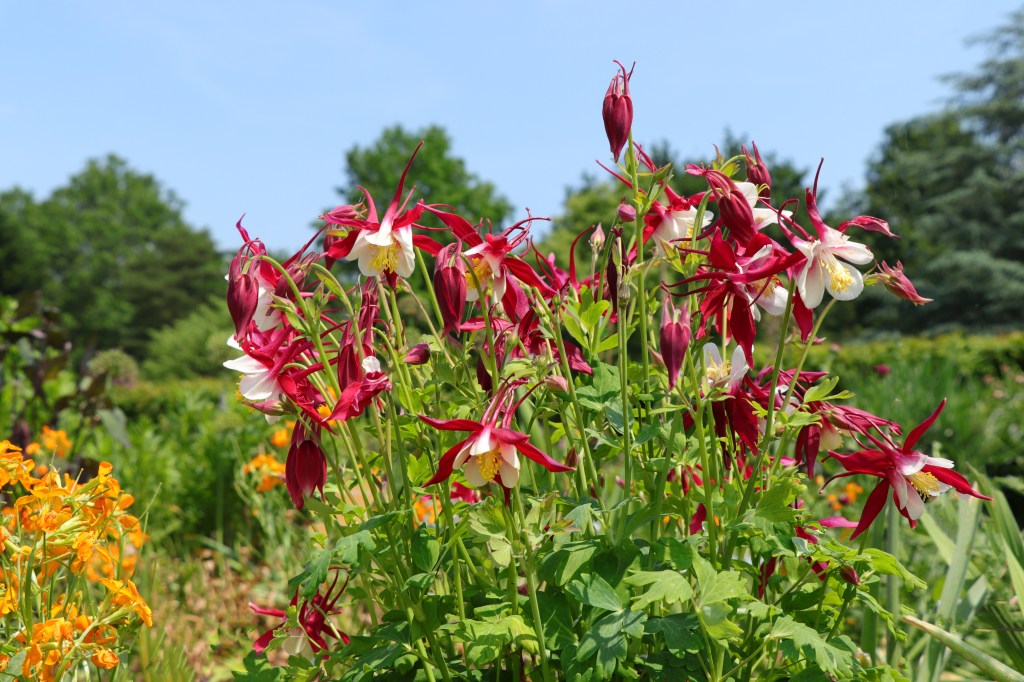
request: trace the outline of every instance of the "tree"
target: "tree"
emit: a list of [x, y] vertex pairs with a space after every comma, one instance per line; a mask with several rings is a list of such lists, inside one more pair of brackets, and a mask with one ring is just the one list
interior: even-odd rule
[[1019, 326], [1024, 318], [1024, 206], [1018, 197], [1024, 177], [1024, 11], [1017, 11], [1008, 23], [985, 38], [994, 54], [973, 73], [946, 77], [956, 90], [946, 110], [889, 126], [877, 154], [869, 164], [866, 188], [861, 199], [862, 212], [887, 219], [901, 240], [884, 240], [872, 234], [867, 240], [880, 260], [902, 260], [920, 292], [936, 301], [918, 309], [904, 302], [869, 296], [855, 307], [863, 323], [873, 326], [883, 319], [893, 328], [908, 332], [966, 326], [974, 330]]
[[[90, 160], [84, 169], [40, 203], [18, 190], [6, 192], [0, 198], [0, 244], [5, 262], [18, 258], [19, 249], [29, 257], [37, 277], [31, 283], [42, 290], [47, 303], [62, 309], [70, 337], [87, 350], [120, 347], [137, 357], [143, 356], [151, 332], [184, 316], [223, 288], [224, 263], [208, 233], [190, 228], [181, 215], [183, 203], [172, 193], [164, 191], [154, 176], [135, 172], [121, 158], [111, 155], [102, 160]], [[9, 283], [5, 277], [1, 293], [8, 294], [28, 282]]]
[[[433, 125], [412, 133], [397, 125], [385, 129], [377, 140], [367, 147], [354, 146], [346, 152], [346, 186], [337, 188], [345, 201], [353, 204], [364, 199], [359, 187], [367, 189], [381, 213], [393, 195], [398, 181], [411, 155], [421, 140], [424, 145], [417, 156], [409, 177], [409, 186], [414, 185], [417, 191], [416, 197], [430, 203], [443, 203], [454, 207], [459, 214], [474, 223], [481, 219], [490, 220], [497, 227], [512, 215], [512, 204], [500, 194], [492, 183], [480, 180], [476, 175], [468, 171], [463, 160], [451, 154], [451, 138], [441, 126]], [[429, 217], [425, 217], [422, 223], [429, 223]]]

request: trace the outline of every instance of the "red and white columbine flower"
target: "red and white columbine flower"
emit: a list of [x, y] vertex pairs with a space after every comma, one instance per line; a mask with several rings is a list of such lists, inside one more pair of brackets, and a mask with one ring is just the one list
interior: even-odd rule
[[868, 498], [860, 521], [851, 539], [867, 529], [880, 512], [891, 488], [894, 502], [901, 514], [909, 520], [912, 528], [922, 515], [927, 501], [951, 489], [986, 500], [992, 499], [974, 490], [963, 476], [953, 470], [954, 462], [948, 459], [932, 457], [914, 449], [920, 438], [935, 421], [946, 403], [945, 398], [933, 413], [909, 433], [901, 448], [887, 438], [881, 439], [869, 432], [862, 434], [876, 446], [850, 454], [830, 453], [847, 470], [828, 480], [859, 474], [876, 475], [882, 479]]
[[518, 484], [520, 469], [518, 453], [554, 472], [569, 471], [573, 468], [558, 462], [528, 442], [529, 435], [508, 428], [520, 401], [510, 404], [514, 396], [514, 384], [505, 384], [499, 389], [480, 421], [464, 419], [439, 420], [420, 415], [422, 421], [440, 430], [469, 431], [470, 435], [446, 451], [439, 461], [436, 474], [424, 485], [432, 485], [448, 479], [455, 468], [462, 467], [467, 481], [471, 486], [480, 487], [490, 482], [496, 482], [506, 489], [514, 488]]

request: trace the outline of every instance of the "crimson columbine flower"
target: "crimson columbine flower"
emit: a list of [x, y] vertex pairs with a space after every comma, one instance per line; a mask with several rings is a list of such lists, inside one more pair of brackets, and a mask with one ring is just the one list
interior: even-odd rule
[[[340, 613], [336, 606], [348, 583], [348, 578], [337, 593], [332, 596], [338, 581], [337, 571], [334, 580], [324, 594], [316, 594], [312, 600], [303, 600], [297, 614], [298, 627], [289, 632], [283, 648], [290, 655], [309, 657], [327, 648], [326, 636], [340, 640], [347, 645], [350, 640], [346, 634], [338, 630], [328, 621], [328, 617]], [[254, 613], [271, 616], [282, 619], [281, 623], [265, 632], [254, 642], [253, 650], [261, 655], [275, 637], [275, 631], [287, 622], [287, 613], [279, 609], [261, 607], [251, 602], [249, 606]], [[288, 605], [296, 607], [299, 603], [298, 589]]]
[[497, 392], [480, 421], [464, 419], [439, 420], [420, 415], [422, 421], [440, 430], [469, 431], [470, 435], [446, 451], [439, 461], [436, 474], [423, 485], [433, 485], [449, 478], [456, 467], [464, 467], [464, 474], [470, 486], [479, 487], [493, 481], [508, 489], [515, 487], [519, 481], [520, 466], [517, 452], [553, 472], [570, 471], [572, 467], [561, 464], [528, 442], [529, 435], [509, 429], [518, 404], [509, 405], [512, 399], [514, 386], [505, 383]]
[[660, 332], [660, 350], [668, 372], [669, 388], [673, 388], [677, 382], [685, 354], [691, 339], [690, 319], [688, 306], [684, 304], [681, 309], [676, 307], [671, 300], [671, 295], [666, 294], [663, 303], [663, 317]]
[[286, 462], [285, 479], [288, 492], [297, 509], [302, 509], [304, 505], [304, 497], [310, 495], [317, 489], [322, 497], [327, 475], [327, 465], [325, 456], [319, 445], [311, 438], [299, 421], [294, 428], [291, 443]]
[[920, 296], [913, 284], [904, 274], [902, 263], [898, 260], [895, 269], [883, 261], [879, 265], [880, 273], [875, 275], [885, 287], [889, 291], [899, 298], [921, 306], [934, 300]]
[[963, 476], [953, 470], [954, 463], [948, 459], [931, 457], [913, 448], [920, 438], [935, 421], [946, 403], [945, 398], [933, 413], [909, 433], [901, 447], [896, 446], [891, 440], [879, 438], [870, 433], [863, 433], [876, 447], [849, 454], [829, 453], [847, 469], [828, 480], [859, 474], [877, 475], [881, 480], [866, 501], [862, 517], [851, 537], [855, 538], [867, 529], [880, 512], [891, 487], [893, 500], [901, 514], [909, 520], [912, 528], [922, 515], [927, 501], [950, 489], [985, 500], [993, 499], [974, 490]]
[[629, 82], [633, 72], [633, 68], [627, 73], [621, 62], [615, 61], [620, 70], [611, 81], [603, 101], [602, 116], [611, 151], [617, 163], [621, 152], [627, 141], [631, 128], [633, 116], [633, 106], [629, 89]]

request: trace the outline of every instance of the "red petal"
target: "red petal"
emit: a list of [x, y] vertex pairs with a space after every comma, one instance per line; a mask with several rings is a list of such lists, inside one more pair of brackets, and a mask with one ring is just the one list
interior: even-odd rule
[[851, 537], [851, 540], [854, 539], [867, 529], [880, 512], [884, 505], [890, 488], [890, 483], [886, 480], [882, 480], [871, 493], [865, 505], [861, 519]]
[[442, 456], [439, 462], [437, 471], [433, 477], [424, 484], [424, 486], [433, 485], [447, 479], [451, 476], [453, 469], [454, 461], [458, 453], [470, 438], [467, 438], [454, 445], [447, 451]]
[[515, 444], [516, 449], [525, 456], [531, 460], [543, 466], [550, 471], [555, 472], [560, 472], [571, 471], [573, 468], [560, 463], [538, 449], [528, 442], [524, 441]]
[[434, 419], [423, 415], [419, 415], [420, 420], [437, 429], [442, 430], [452, 430], [477, 432], [483, 429], [483, 425], [478, 422], [466, 419], [458, 419], [444, 420]]
[[903, 449], [906, 451], [912, 450], [920, 438], [931, 426], [940, 414], [946, 403], [945, 397], [934, 412], [920, 424], [912, 430], [905, 440]]

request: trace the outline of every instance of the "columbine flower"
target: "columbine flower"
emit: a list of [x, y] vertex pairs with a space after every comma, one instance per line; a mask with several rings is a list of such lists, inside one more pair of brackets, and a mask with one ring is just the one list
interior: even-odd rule
[[313, 494], [314, 491], [319, 491], [322, 498], [327, 475], [327, 465], [325, 456], [321, 448], [300, 422], [295, 424], [291, 445], [285, 465], [285, 481], [288, 492], [297, 509], [304, 508], [304, 498]]
[[512, 399], [514, 386], [505, 384], [496, 394], [480, 421], [464, 419], [439, 420], [420, 415], [422, 421], [440, 430], [469, 431], [470, 436], [451, 447], [440, 459], [436, 474], [424, 485], [432, 485], [449, 478], [456, 467], [463, 467], [466, 479], [471, 486], [480, 487], [490, 482], [496, 482], [508, 489], [515, 487], [519, 481], [520, 468], [518, 452], [553, 472], [570, 471], [572, 467], [561, 464], [528, 442], [529, 435], [509, 429], [518, 404], [508, 406]]
[[663, 300], [663, 316], [659, 339], [662, 356], [668, 372], [669, 388], [672, 389], [676, 384], [691, 337], [691, 332], [689, 310], [685, 303], [681, 309], [676, 308], [671, 299], [671, 295], [666, 294]]
[[743, 348], [736, 346], [729, 362], [723, 361], [720, 351], [715, 343], [709, 342], [703, 346], [704, 371], [704, 391], [709, 392], [712, 387], [723, 387], [728, 390], [736, 386], [746, 375], [750, 368], [746, 360]]
[[874, 257], [866, 245], [850, 241], [844, 233], [846, 227], [860, 224], [855, 221], [844, 222], [839, 230], [831, 228], [822, 221], [816, 205], [816, 179], [815, 188], [806, 190], [807, 209], [810, 220], [817, 230], [818, 238], [807, 240], [796, 237], [791, 238], [794, 247], [806, 258], [806, 263], [798, 273], [796, 281], [801, 300], [808, 309], [812, 309], [821, 303], [825, 289], [836, 300], [847, 301], [858, 297], [864, 288], [863, 276], [850, 264], [863, 265], [871, 262]]
[[[326, 636], [339, 639], [347, 645], [350, 640], [346, 634], [338, 630], [328, 621], [328, 617], [341, 612], [335, 608], [348, 583], [348, 578], [333, 599], [332, 594], [337, 584], [339, 575], [336, 571], [334, 580], [324, 594], [316, 594], [312, 600], [304, 600], [298, 610], [297, 617], [298, 627], [290, 631], [282, 648], [289, 654], [308, 657], [327, 648]], [[287, 622], [287, 614], [284, 610], [262, 607], [250, 602], [249, 607], [254, 613], [271, 616], [282, 619], [281, 623], [265, 632], [254, 642], [253, 649], [257, 654], [261, 654], [275, 637], [275, 631]], [[298, 589], [288, 605], [299, 606], [299, 594]]]
[[913, 448], [920, 438], [935, 421], [946, 403], [945, 398], [933, 413], [909, 433], [901, 447], [896, 446], [891, 440], [879, 438], [868, 432], [863, 433], [876, 447], [849, 454], [829, 453], [847, 470], [832, 477], [829, 481], [856, 474], [869, 474], [882, 478], [866, 501], [862, 517], [851, 537], [853, 539], [867, 529], [880, 512], [891, 487], [894, 502], [901, 514], [909, 520], [912, 528], [922, 515], [927, 501], [951, 489], [985, 500], [991, 499], [974, 490], [963, 476], [953, 470], [954, 463], [950, 459], [931, 457]]
[[[378, 219], [376, 207], [368, 193], [360, 187], [366, 197], [369, 215], [364, 219], [336, 216], [332, 223], [345, 228], [355, 228], [340, 241], [333, 244], [328, 252], [329, 257], [345, 257], [348, 261], [356, 260], [363, 276], [385, 276], [391, 282], [396, 275], [407, 279], [415, 271], [414, 237], [411, 230], [425, 208], [420, 202], [406, 212], [405, 207], [412, 193], [400, 204], [405, 182], [412, 163], [423, 143], [421, 142], [414, 151], [401, 176], [395, 193], [382, 218]], [[429, 238], [416, 238], [423, 246], [427, 242], [438, 248]], [[339, 236], [336, 231], [329, 229], [328, 236]], [[430, 248], [435, 254], [437, 248]]]

